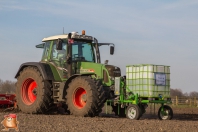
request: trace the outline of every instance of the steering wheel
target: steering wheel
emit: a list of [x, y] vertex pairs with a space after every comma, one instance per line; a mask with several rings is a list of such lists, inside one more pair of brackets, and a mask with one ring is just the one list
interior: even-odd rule
[[76, 60], [77, 57], [78, 59], [78, 54], [73, 54], [72, 60]]
[[86, 59], [82, 56], [77, 55], [79, 54], [73, 54], [73, 58], [71, 59], [76, 60], [84, 60]]

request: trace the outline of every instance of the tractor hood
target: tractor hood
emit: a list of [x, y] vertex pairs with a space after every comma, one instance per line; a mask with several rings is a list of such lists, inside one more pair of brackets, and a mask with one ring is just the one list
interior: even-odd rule
[[121, 72], [120, 68], [112, 65], [105, 65], [105, 67], [108, 71], [110, 77], [120, 77], [121, 76]]

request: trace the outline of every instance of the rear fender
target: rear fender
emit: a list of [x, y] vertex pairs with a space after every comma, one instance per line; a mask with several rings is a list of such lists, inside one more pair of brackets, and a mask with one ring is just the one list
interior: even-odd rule
[[26, 62], [28, 63], [23, 63], [20, 67], [16, 75], [15, 76], [16, 79], [20, 74], [20, 73], [25, 67], [32, 66], [37, 67], [41, 73], [44, 80], [50, 80], [54, 81], [54, 79], [52, 71], [49, 65], [45, 63], [35, 62]]

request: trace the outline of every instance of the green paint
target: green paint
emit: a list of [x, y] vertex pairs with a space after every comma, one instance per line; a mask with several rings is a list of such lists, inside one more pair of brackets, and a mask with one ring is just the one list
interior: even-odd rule
[[[96, 63], [95, 56], [96, 56], [94, 52], [94, 48], [91, 43], [89, 44], [88, 42], [88, 45], [84, 45], [82, 49], [82, 51], [79, 50], [80, 47], [77, 45], [72, 45], [73, 47], [73, 52], [72, 50], [73, 56], [73, 57], [80, 52], [85, 51], [84, 52], [83, 56], [89, 60], [90, 61], [80, 61], [76, 63], [77, 67], [76, 74], [81, 74], [94, 75], [96, 75], [91, 77], [94, 77], [103, 81], [103, 85], [106, 86], [111, 86], [113, 83], [114, 82], [110, 80], [109, 74], [107, 69], [106, 69], [104, 64]], [[56, 53], [55, 55], [54, 52], [56, 44], [56, 40], [53, 40], [45, 42], [44, 47], [43, 53], [41, 61], [42, 63], [46, 63], [49, 64], [54, 76], [55, 81], [56, 81], [60, 82], [65, 81], [68, 79], [67, 76], [67, 72], [66, 72], [63, 70], [62, 69], [67, 67], [66, 58], [66, 57], [62, 59], [64, 61], [60, 61], [60, 59], [59, 58], [55, 59], [54, 54], [56, 57]], [[105, 70], [107, 72], [108, 80], [109, 81], [105, 82], [103, 80], [103, 70]], [[67, 39], [65, 39], [63, 44], [65, 44], [67, 43]], [[75, 63], [73, 63], [73, 71], [74, 73], [74, 69]], [[39, 48], [43, 45], [40, 45], [36, 47]], [[88, 50], [89, 48], [90, 46], [92, 50]], [[64, 54], [66, 55], [66, 50]]]

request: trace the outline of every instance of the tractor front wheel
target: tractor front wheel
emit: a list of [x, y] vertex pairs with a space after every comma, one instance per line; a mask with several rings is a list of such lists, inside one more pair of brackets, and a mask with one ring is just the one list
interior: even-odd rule
[[101, 111], [102, 111], [102, 107], [104, 106], [105, 98], [105, 92], [103, 91], [102, 84], [87, 76], [81, 76], [74, 78], [69, 85], [69, 86], [66, 91], [67, 95], [66, 96], [66, 103], [70, 112], [70, 114], [77, 116], [88, 116], [92, 117], [94, 116], [98, 116]]
[[35, 67], [31, 67], [31, 66], [24, 68], [20, 73], [20, 74], [17, 79], [16, 90], [16, 96], [17, 104], [20, 110], [25, 113], [44, 113], [49, 109], [51, 104], [52, 104], [52, 99], [49, 97], [53, 94], [52, 93], [50, 89], [50, 83], [43, 80], [43, 78], [39, 70]]

